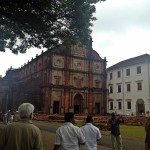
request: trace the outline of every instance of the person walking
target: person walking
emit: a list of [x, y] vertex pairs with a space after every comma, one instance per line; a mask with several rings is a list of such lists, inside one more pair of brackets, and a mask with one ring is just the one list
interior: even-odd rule
[[122, 150], [123, 150], [122, 138], [120, 132], [120, 123], [123, 123], [124, 121], [122, 117], [123, 116], [121, 116], [117, 118], [116, 117], [115, 113], [112, 113], [111, 115], [111, 119], [109, 119], [108, 124], [109, 126], [110, 124], [111, 132], [111, 138], [112, 146], [112, 150], [117, 150], [115, 149]]
[[11, 123], [12, 122], [11, 119], [11, 115], [12, 111], [10, 109], [7, 114], [7, 123]]
[[86, 120], [86, 124], [80, 128], [82, 132], [85, 137], [85, 144], [80, 146], [81, 150], [97, 150], [97, 141], [99, 141], [101, 137], [101, 134], [99, 128], [98, 128], [91, 123], [93, 123], [93, 119], [92, 116], [87, 116]]
[[7, 116], [8, 116], [8, 112], [5, 112], [3, 115], [3, 123], [6, 124], [8, 123]]
[[54, 147], [53, 150], [79, 150], [79, 146], [80, 144], [84, 144], [85, 142], [85, 138], [79, 127], [73, 125], [74, 122], [75, 124], [74, 118], [74, 114], [72, 113], [66, 113], [64, 117], [65, 122], [64, 125], [63, 125], [56, 130], [56, 134]]
[[28, 103], [24, 103], [19, 106], [18, 110], [20, 117], [20, 121], [18, 122], [14, 122], [5, 126], [0, 136], [0, 150], [43, 150], [43, 146], [41, 137], [41, 133], [38, 127], [34, 126], [31, 121], [33, 117], [34, 106], [32, 104]]

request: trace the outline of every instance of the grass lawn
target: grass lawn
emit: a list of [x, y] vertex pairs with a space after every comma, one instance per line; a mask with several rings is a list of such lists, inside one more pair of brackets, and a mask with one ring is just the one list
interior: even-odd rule
[[140, 140], [144, 140], [145, 138], [145, 130], [143, 126], [133, 126], [121, 125], [121, 133], [122, 137], [127, 138], [136, 139]]
[[[122, 137], [131, 139], [144, 140], [145, 138], [145, 131], [144, 126], [133, 126], [125, 125], [121, 125], [120, 128]], [[76, 121], [76, 125], [80, 127], [81, 126], [84, 124], [84, 121]], [[102, 133], [106, 133], [107, 134], [111, 132], [109, 131], [105, 131]]]

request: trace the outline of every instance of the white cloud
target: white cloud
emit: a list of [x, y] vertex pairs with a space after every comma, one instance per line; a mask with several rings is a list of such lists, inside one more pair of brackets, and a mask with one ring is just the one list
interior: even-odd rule
[[42, 50], [34, 48], [33, 48], [29, 50], [24, 54], [20, 54], [16, 55], [11, 52], [10, 50], [6, 50], [6, 52], [0, 52], [0, 75], [4, 76], [7, 69], [11, 67], [14, 68], [18, 68], [22, 66], [20, 65], [25, 65], [23, 64], [28, 62], [28, 60], [30, 61], [32, 57], [35, 58], [36, 54], [40, 54]]

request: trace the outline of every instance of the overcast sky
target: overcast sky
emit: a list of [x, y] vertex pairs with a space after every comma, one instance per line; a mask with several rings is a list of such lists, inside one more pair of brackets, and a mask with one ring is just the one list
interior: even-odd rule
[[150, 54], [150, 0], [105, 0], [107, 1], [97, 4], [97, 8], [96, 17], [99, 19], [94, 23], [93, 32], [93, 46], [95, 50], [99, 53], [102, 58], [106, 57], [108, 62], [106, 67], [108, 67], [123, 60], [147, 53]]
[[[105, 2], [99, 3], [96, 6], [97, 9], [95, 15], [98, 20], [94, 23], [92, 36], [93, 38], [93, 49], [97, 51], [102, 58], [106, 57], [107, 61], [107, 67], [126, 59], [138, 56], [146, 53], [150, 54], [150, 41], [149, 43], [150, 37], [150, 0], [106, 0]], [[15, 55], [7, 51], [4, 53], [0, 52], [0, 75], [4, 76], [7, 69], [11, 66], [14, 68], [20, 67], [29, 60], [33, 57], [34, 58], [37, 53], [40, 54], [41, 50], [30, 49], [32, 50], [28, 50], [26, 54]]]

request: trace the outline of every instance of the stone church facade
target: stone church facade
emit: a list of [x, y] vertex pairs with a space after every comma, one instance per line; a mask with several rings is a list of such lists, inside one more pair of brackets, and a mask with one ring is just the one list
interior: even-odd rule
[[38, 111], [50, 114], [62, 114], [69, 111], [78, 114], [83, 114], [87, 113], [96, 114], [102, 114], [106, 112], [106, 97], [107, 93], [106, 86], [106, 58], [102, 59], [97, 52], [92, 49], [87, 49], [83, 47], [77, 45], [71, 46], [67, 46], [61, 45], [59, 46], [41, 53], [41, 55], [37, 56], [29, 62], [20, 68], [16, 69], [8, 69], [6, 76], [1, 80], [9, 80], [8, 84], [7, 97], [4, 97], [2, 101], [3, 105], [6, 104], [8, 105], [8, 109], [16, 109], [23, 102], [30, 102], [34, 104], [37, 112]]

